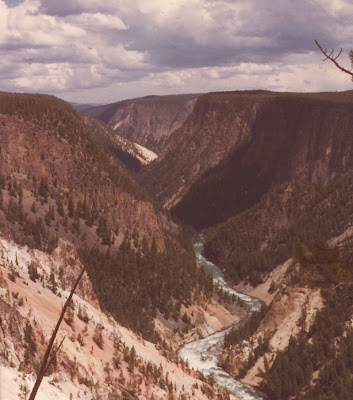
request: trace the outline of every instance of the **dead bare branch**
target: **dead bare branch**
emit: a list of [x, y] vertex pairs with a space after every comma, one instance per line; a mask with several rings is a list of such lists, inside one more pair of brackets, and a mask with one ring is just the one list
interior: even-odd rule
[[339, 57], [342, 51], [342, 48], [341, 48], [338, 54], [334, 59], [335, 60]]
[[98, 238], [95, 243], [90, 250], [87, 256], [82, 268], [68, 297], [64, 305], [59, 318], [56, 325], [54, 329], [43, 359], [41, 365], [37, 378], [31, 393], [28, 400], [34, 400], [40, 385], [44, 377], [48, 364], [48, 360], [58, 331], [65, 314], [67, 308], [80, 281], [87, 267], [89, 258], [98, 242], [100, 238]]
[[343, 67], [336, 61], [339, 56], [341, 55], [342, 49], [342, 47], [337, 56], [334, 56], [333, 54], [334, 50], [332, 50], [330, 54], [328, 54], [326, 49], [324, 50], [320, 45], [316, 39], [315, 42], [316, 44], [320, 50], [324, 55], [326, 58], [322, 61], [324, 61], [328, 59], [332, 61], [336, 66], [338, 68], [342, 71], [348, 74], [353, 77], [353, 72]]
[[[325, 61], [333, 54], [334, 50], [333, 48], [331, 52], [328, 56], [327, 55], [325, 59], [322, 60]], [[325, 48], [325, 53], [327, 51]]]
[[[61, 312], [60, 316], [54, 329], [47, 348], [41, 364], [40, 369], [38, 373], [37, 378], [31, 393], [28, 400], [34, 400], [40, 385], [44, 377], [46, 371], [48, 367], [54, 358], [61, 346], [65, 337], [61, 342], [48, 363], [50, 354], [54, 344], [55, 339], [62, 321], [64, 317], [66, 310], [81, 279], [88, 266], [88, 261], [94, 249], [99, 241], [99, 236], [96, 241], [90, 250], [83, 264], [82, 268], [66, 301]], [[103, 210], [104, 215], [111, 207], [117, 206], [117, 202], [108, 206]]]

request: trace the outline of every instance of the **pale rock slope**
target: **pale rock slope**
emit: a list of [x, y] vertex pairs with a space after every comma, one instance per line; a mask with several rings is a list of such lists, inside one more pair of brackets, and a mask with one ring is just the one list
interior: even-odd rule
[[265, 356], [270, 366], [271, 366], [277, 352], [285, 349], [288, 345], [291, 335], [295, 337], [303, 326], [307, 332], [313, 323], [317, 312], [323, 307], [323, 303], [320, 291], [307, 288], [293, 286], [289, 283], [291, 274], [297, 267], [293, 259], [289, 259], [284, 263], [278, 266], [271, 273], [266, 281], [254, 288], [249, 285], [238, 285], [237, 289], [247, 294], [259, 298], [268, 305], [272, 304], [270, 310], [262, 321], [257, 331], [249, 340], [245, 340], [235, 346], [233, 346], [223, 354], [221, 362], [227, 369], [231, 373], [236, 376], [239, 372], [241, 368], [245, 366], [250, 356], [253, 352], [264, 339], [268, 340], [267, 351], [263, 355], [257, 358], [255, 363], [247, 372], [242, 382], [256, 386], [261, 383], [262, 377], [258, 374], [264, 370], [264, 364]]
[[143, 165], [144, 164], [148, 164], [152, 161], [155, 160], [158, 156], [157, 154], [143, 146], [140, 145], [136, 143], [134, 143], [136, 150], [138, 154], [137, 157]]
[[[59, 331], [57, 343], [64, 339], [55, 359], [48, 369], [47, 374], [37, 395], [37, 400], [72, 399], [134, 399], [168, 399], [171, 393], [175, 399], [200, 399], [215, 398], [223, 390], [211, 387], [199, 379], [197, 373], [178, 363], [173, 355], [138, 337], [134, 333], [118, 324], [112, 317], [102, 313], [88, 277], [85, 273], [73, 299], [74, 307], [70, 309]], [[35, 377], [34, 372], [43, 356], [46, 345], [64, 302], [81, 267], [80, 261], [73, 245], [61, 240], [57, 249], [50, 255], [39, 251], [20, 246], [0, 235], [0, 341], [1, 399], [12, 400], [23, 398], [32, 387]]]

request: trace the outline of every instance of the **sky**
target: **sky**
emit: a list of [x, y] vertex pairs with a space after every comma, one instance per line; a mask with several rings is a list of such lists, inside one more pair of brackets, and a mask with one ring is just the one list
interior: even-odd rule
[[348, 54], [353, 47], [353, 2], [349, 0], [59, 0], [0, 0], [0, 90], [14, 92], [49, 93], [71, 102], [86, 103], [106, 103], [153, 94], [201, 93], [213, 91], [256, 89], [305, 92], [312, 91], [337, 91], [353, 89], [353, 83], [348, 75], [341, 72], [328, 60], [323, 62], [323, 57], [313, 41], [317, 39], [324, 48], [337, 50], [344, 48], [338, 62], [350, 69]]

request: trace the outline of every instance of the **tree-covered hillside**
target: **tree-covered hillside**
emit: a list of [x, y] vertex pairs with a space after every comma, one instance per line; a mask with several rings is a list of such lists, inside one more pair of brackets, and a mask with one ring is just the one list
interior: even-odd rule
[[226, 269], [228, 275], [235, 283], [244, 280], [256, 285], [261, 282], [264, 276], [280, 263], [291, 257], [295, 244], [302, 242], [311, 244], [316, 239], [327, 240], [344, 232], [353, 223], [353, 173], [349, 171], [325, 186], [302, 180], [280, 185], [269, 191], [255, 206], [219, 225], [207, 230], [207, 237], [205, 248], [207, 256], [217, 264]]
[[128, 237], [124, 240], [118, 252], [114, 254], [95, 251], [89, 261], [88, 271], [94, 289], [98, 296], [103, 310], [110, 312], [117, 321], [139, 333], [145, 338], [154, 342], [162, 340], [155, 331], [153, 321], [159, 311], [166, 320], [170, 319], [177, 321], [182, 319], [181, 308], [182, 303], [187, 307], [192, 303], [198, 302], [201, 294], [211, 297], [213, 289], [212, 279], [206, 275], [203, 269], [196, 269], [193, 249], [190, 245], [192, 238], [186, 231], [183, 232], [185, 247], [181, 247], [171, 240], [167, 241], [166, 250], [162, 253], [158, 253], [154, 242], [150, 249], [144, 240], [137, 251], [131, 246]]
[[61, 239], [72, 242], [83, 257], [97, 242], [97, 248], [89, 260], [88, 271], [102, 308], [111, 312], [118, 321], [153, 340], [159, 340], [153, 325], [153, 319], [159, 311], [167, 319], [172, 316], [176, 321], [181, 320], [180, 306], [197, 300], [200, 293], [212, 293], [212, 283], [198, 270], [191, 243], [192, 238], [163, 213], [157, 209], [146, 194], [106, 146], [96, 140], [98, 130], [103, 127], [99, 124], [94, 126], [96, 137], [92, 132], [88, 123], [67, 103], [52, 96], [0, 93], [0, 133], [1, 137], [0, 158], [0, 226], [3, 232], [20, 244], [51, 253]]
[[333, 296], [327, 298], [324, 309], [317, 314], [314, 324], [307, 334], [303, 329], [298, 337], [292, 337], [287, 348], [277, 354], [276, 358], [271, 367], [266, 364], [264, 374], [265, 378], [262, 387], [272, 400], [285, 400], [292, 398], [299, 400], [348, 400], [352, 399], [353, 385], [353, 330], [348, 324], [352, 317], [352, 291], [344, 288]]

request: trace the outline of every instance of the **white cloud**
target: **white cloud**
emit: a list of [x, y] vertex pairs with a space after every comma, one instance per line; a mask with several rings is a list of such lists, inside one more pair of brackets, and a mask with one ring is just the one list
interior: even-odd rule
[[143, 69], [148, 67], [148, 65], [145, 54], [141, 52], [131, 50], [131, 51], [128, 50], [121, 45], [106, 47], [97, 50], [101, 61], [107, 68], [133, 69]]
[[66, 21], [69, 21], [72, 25], [76, 25], [81, 27], [88, 31], [92, 32], [104, 30], [125, 30], [129, 28], [126, 25], [119, 17], [110, 15], [105, 15], [101, 13], [82, 13], [84, 14], [70, 16], [66, 18]]
[[35, 13], [39, 5], [38, 1], [28, 0], [16, 7], [8, 9], [3, 3], [0, 3], [0, 22], [3, 28], [0, 32], [0, 46], [7, 49], [28, 48], [44, 48], [52, 46], [57, 46], [64, 45], [69, 40], [78, 40], [85, 35], [85, 31], [79, 27], [60, 21], [55, 18], [50, 16], [37, 14]]
[[321, 56], [315, 47], [314, 39], [319, 39], [325, 47], [345, 47], [340, 60], [348, 66], [347, 54], [353, 32], [353, 4], [343, 0], [296, 0], [171, 0], [107, 0], [103, 2], [95, 0], [27, 0], [10, 9], [4, 1], [0, 0], [0, 80], [3, 90], [35, 91], [50, 92], [77, 101], [83, 96], [92, 96], [92, 101], [108, 101], [154, 93], [158, 94], [256, 88], [305, 91], [349, 89], [351, 84], [349, 77], [341, 73], [332, 65], [321, 63]]

